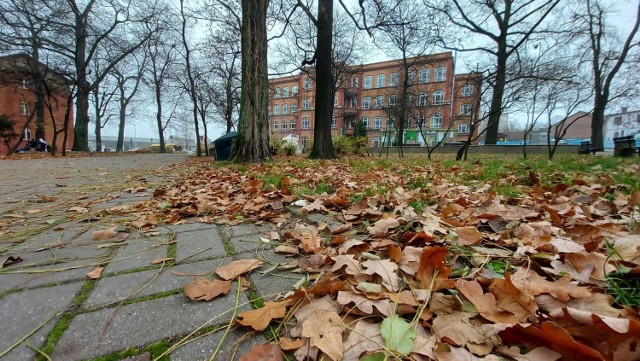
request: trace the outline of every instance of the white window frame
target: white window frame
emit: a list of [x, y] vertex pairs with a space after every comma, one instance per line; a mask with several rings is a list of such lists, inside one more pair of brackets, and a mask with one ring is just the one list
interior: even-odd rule
[[356, 76], [352, 78], [352, 87], [357, 88], [359, 88], [359, 78], [360, 77]]
[[384, 73], [382, 74], [377, 74], [376, 79], [376, 88], [381, 88], [385, 87], [385, 75]]
[[279, 131], [279, 123], [278, 121], [274, 121], [273, 124], [273, 131], [275, 132]]
[[419, 83], [423, 83], [421, 84], [428, 83], [430, 80], [430, 70], [428, 69], [422, 69], [420, 70], [419, 71]]
[[379, 147], [380, 140], [379, 137], [375, 137], [373, 138], [372, 139], [372, 146], [375, 147]]
[[285, 120], [283, 120], [281, 124], [281, 127], [282, 131], [287, 131], [288, 129], [288, 122]]
[[369, 97], [363, 97], [362, 100], [362, 109], [370, 109], [371, 105], [371, 98]]
[[311, 108], [311, 98], [305, 98], [303, 101], [303, 110], [310, 110]]
[[302, 117], [302, 129], [310, 129], [310, 119], [308, 117], [304, 117], [303, 119]]
[[397, 104], [397, 98], [396, 94], [390, 94], [389, 97], [389, 103], [388, 101], [389, 106], [393, 106]]
[[459, 115], [470, 115], [471, 113], [471, 105], [469, 104], [462, 104], [460, 107], [460, 111]]
[[284, 98], [289, 97], [289, 88], [287, 87], [283, 87], [282, 90], [282, 97]]
[[457, 129], [459, 134], [468, 134], [469, 132], [469, 127], [468, 123], [460, 123]]
[[371, 89], [372, 87], [372, 76], [370, 75], [368, 75], [364, 77], [363, 85], [363, 89]]
[[469, 84], [465, 84], [462, 88], [461, 92], [461, 96], [466, 97], [468, 97], [472, 95], [473, 93], [473, 85]]
[[419, 127], [424, 127], [426, 123], [426, 117], [423, 115], [418, 115], [416, 118], [416, 125]]
[[275, 115], [279, 115], [280, 113], [280, 109], [279, 105], [274, 105], [274, 109], [273, 114]]
[[382, 118], [378, 116], [377, 116], [373, 118], [373, 128], [374, 130], [378, 130], [382, 128]]
[[363, 117], [362, 116], [361, 121], [364, 125], [367, 130], [369, 129], [369, 118], [367, 117]]
[[339, 107], [338, 95], [336, 95], [338, 94], [334, 95], [334, 107]]
[[29, 82], [27, 81], [29, 80], [23, 79], [22, 79], [20, 84], [20, 88], [23, 89], [28, 89]]
[[307, 78], [304, 79], [304, 84], [303, 86], [304, 90], [308, 90], [307, 91], [312, 89], [311, 79], [307, 77]]
[[434, 129], [438, 129], [442, 128], [442, 114], [439, 112], [435, 112], [431, 117], [430, 128]]
[[428, 94], [425, 92], [420, 92], [418, 97], [417, 106], [427, 106], [428, 104]]
[[303, 148], [307, 148], [309, 145], [309, 138], [307, 136], [303, 136], [301, 139], [301, 143], [303, 147]]
[[29, 115], [29, 103], [26, 101], [21, 101], [20, 104], [20, 115]]
[[445, 81], [446, 79], [446, 67], [436, 67], [435, 77], [435, 81], [438, 82]]
[[351, 103], [350, 105], [351, 109], [357, 109], [358, 105], [358, 101], [357, 97], [353, 97], [355, 98], [351, 98]]
[[408, 76], [408, 80], [407, 80], [409, 85], [414, 84], [415, 80], [415, 71], [409, 71]]
[[384, 96], [382, 95], [377, 95], [375, 99], [375, 108], [378, 109], [382, 108], [384, 105]]
[[398, 86], [399, 74], [396, 72], [389, 74], [389, 86]]
[[297, 112], [297, 105], [296, 103], [292, 103], [290, 107], [291, 112], [292, 114]]
[[295, 120], [291, 120], [290, 123], [290, 130], [295, 130], [297, 125], [297, 121]]
[[32, 134], [32, 133], [29, 127], [25, 128], [23, 135], [24, 135], [24, 140], [31, 140]]
[[298, 86], [292, 86], [291, 89], [291, 94], [294, 95], [298, 93]]
[[331, 129], [337, 129], [337, 120], [335, 116], [332, 116], [331, 125]]
[[281, 96], [280, 92], [280, 88], [278, 87], [277, 86], [274, 90], [274, 98], [280, 98]]
[[282, 105], [282, 114], [284, 115], [288, 114], [288, 103], [287, 105], [286, 103]]
[[433, 93], [433, 97], [432, 104], [435, 105], [440, 105], [444, 104], [444, 91], [440, 90], [438, 90]]

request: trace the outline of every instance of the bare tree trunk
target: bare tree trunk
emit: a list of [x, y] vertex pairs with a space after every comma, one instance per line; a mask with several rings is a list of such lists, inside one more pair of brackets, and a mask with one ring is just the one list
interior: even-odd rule
[[333, 92], [332, 75], [332, 49], [333, 7], [333, 0], [318, 0], [318, 7], [317, 39], [316, 54], [316, 93], [314, 136], [314, 141], [313, 148], [309, 157], [312, 159], [335, 159], [336, 156], [331, 137], [331, 123], [334, 101], [332, 96]]
[[485, 144], [495, 145], [497, 143], [497, 139], [500, 117], [502, 113], [504, 90], [506, 82], [506, 69], [507, 57], [505, 48], [498, 49], [497, 60], [496, 77], [494, 86], [489, 114], [488, 122], [485, 140]]
[[269, 0], [242, 0], [242, 25], [241, 29], [242, 65], [242, 81], [240, 117], [238, 127], [238, 134], [231, 158], [237, 162], [263, 161], [270, 158], [269, 145], [268, 104], [267, 47], [266, 17]]

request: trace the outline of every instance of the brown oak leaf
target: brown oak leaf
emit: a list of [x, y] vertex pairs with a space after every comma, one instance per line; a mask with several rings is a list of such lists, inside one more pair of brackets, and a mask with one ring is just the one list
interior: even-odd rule
[[240, 259], [242, 260], [233, 261], [232, 263], [217, 268], [215, 272], [224, 280], [231, 280], [236, 278], [241, 275], [249, 272], [261, 266], [263, 263], [262, 261], [255, 259]]
[[290, 303], [286, 301], [275, 302], [267, 301], [263, 307], [258, 309], [243, 312], [238, 315], [237, 322], [242, 325], [249, 326], [258, 331], [263, 331], [273, 319], [283, 318], [286, 314], [286, 308]]
[[231, 281], [226, 281], [216, 280], [210, 281], [205, 278], [197, 277], [193, 283], [185, 285], [183, 288], [186, 296], [190, 299], [194, 301], [200, 300], [205, 301], [209, 301], [223, 294], [227, 294], [230, 290], [231, 286]]
[[342, 333], [345, 328], [341, 318], [336, 312], [319, 311], [304, 321], [302, 325], [302, 336], [310, 338], [310, 345], [318, 348], [330, 358], [335, 361], [342, 359], [344, 349], [343, 344]]
[[370, 235], [375, 236], [382, 236], [386, 234], [391, 230], [401, 225], [396, 218], [386, 217], [388, 218], [382, 218], [375, 222], [373, 226], [366, 228]]
[[377, 275], [381, 277], [383, 286], [388, 290], [393, 292], [399, 290], [399, 280], [398, 276], [396, 272], [398, 268], [397, 264], [387, 259], [385, 260], [369, 260], [362, 263], [362, 267], [366, 269], [362, 272], [369, 275]]
[[454, 284], [455, 284], [453, 280], [447, 279], [453, 270], [446, 265], [446, 256], [448, 252], [448, 248], [440, 246], [430, 246], [424, 248], [421, 255], [419, 268], [416, 277], [421, 283], [421, 288], [430, 288], [433, 282], [433, 291], [448, 288], [453, 288]]

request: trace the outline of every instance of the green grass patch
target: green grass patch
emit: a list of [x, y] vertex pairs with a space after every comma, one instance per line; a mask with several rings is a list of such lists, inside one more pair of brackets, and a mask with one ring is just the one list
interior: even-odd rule
[[628, 270], [610, 273], [605, 280], [607, 284], [606, 292], [614, 297], [614, 302], [620, 306], [625, 306], [640, 307], [640, 278], [638, 277], [629, 276]]
[[161, 357], [160, 356], [168, 350], [171, 344], [169, 340], [163, 340], [146, 346], [144, 350], [150, 353], [153, 360], [165, 361], [169, 361], [169, 356], [165, 355]]
[[141, 354], [140, 349], [136, 348], [131, 348], [129, 349], [115, 352], [102, 356], [91, 359], [90, 361], [115, 361], [125, 359], [125, 358], [137, 356]]
[[265, 190], [269, 190], [272, 186], [276, 188], [276, 189], [280, 189], [282, 185], [282, 183], [283, 175], [279, 174], [274, 174], [276, 175], [267, 174], [269, 175], [263, 175], [259, 178], [263, 183], [263, 189]]

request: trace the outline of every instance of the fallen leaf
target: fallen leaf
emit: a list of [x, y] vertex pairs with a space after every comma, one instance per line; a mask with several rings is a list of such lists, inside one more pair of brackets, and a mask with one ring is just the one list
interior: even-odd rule
[[293, 246], [287, 245], [282, 244], [275, 247], [274, 251], [275, 253], [288, 254], [299, 254], [298, 248]]
[[453, 288], [455, 281], [447, 279], [453, 271], [446, 263], [446, 256], [448, 252], [448, 248], [440, 246], [430, 246], [424, 248], [421, 255], [419, 268], [416, 277], [421, 283], [421, 288], [429, 289], [433, 285], [432, 291], [435, 291], [446, 288]]
[[231, 280], [236, 278], [241, 275], [249, 272], [261, 266], [263, 262], [256, 259], [240, 259], [242, 260], [233, 261], [232, 263], [217, 268], [215, 272], [224, 280]]
[[230, 290], [231, 286], [231, 281], [226, 281], [216, 280], [210, 281], [205, 278], [197, 277], [193, 283], [185, 285], [183, 288], [186, 296], [193, 301], [201, 300], [205, 301], [209, 301], [223, 294], [227, 294]]
[[239, 358], [239, 361], [280, 361], [284, 360], [281, 349], [278, 345], [272, 344], [262, 344], [260, 345], [256, 345], [251, 348], [251, 350]]
[[117, 234], [116, 230], [117, 226], [109, 229], [104, 230], [96, 231], [95, 230], [92, 234], [92, 239], [94, 240], [103, 241], [115, 236]]
[[238, 315], [237, 322], [242, 325], [251, 327], [255, 330], [262, 331], [266, 328], [273, 319], [283, 318], [286, 313], [286, 308], [289, 304], [288, 301], [273, 302], [267, 301], [262, 308], [243, 312]]
[[42, 211], [42, 209], [31, 209], [26, 211], [27, 214], [34, 214], [41, 213]]
[[366, 269], [362, 272], [369, 275], [377, 275], [381, 278], [383, 286], [389, 291], [394, 292], [399, 290], [399, 280], [398, 276], [396, 272], [398, 268], [397, 264], [388, 260], [369, 260], [362, 263], [362, 267]]
[[547, 280], [533, 271], [520, 267], [512, 277], [512, 281], [515, 286], [522, 291], [534, 296], [545, 293], [549, 294], [561, 301], [565, 302], [572, 298], [582, 298], [591, 296], [591, 292], [587, 288], [578, 286], [571, 283], [571, 277], [567, 276], [563, 277], [557, 281], [553, 282]]
[[319, 349], [334, 361], [341, 360], [343, 355], [343, 343], [342, 334], [344, 327], [341, 317], [337, 313], [328, 311], [319, 311], [304, 321], [302, 325], [302, 336], [310, 338], [310, 345]]
[[85, 207], [75, 206], [74, 207], [70, 207], [67, 211], [69, 212], [73, 212], [78, 213], [85, 214], [89, 212], [89, 209]]
[[454, 244], [462, 246], [468, 246], [476, 244], [482, 240], [482, 234], [478, 231], [476, 227], [458, 227], [453, 230], [458, 235], [458, 239], [453, 242]]
[[334, 273], [345, 267], [345, 273], [354, 276], [355, 280], [359, 282], [368, 280], [362, 269], [360, 261], [355, 260], [354, 255], [339, 255], [331, 258], [335, 263], [330, 271], [334, 272]]
[[382, 218], [374, 223], [373, 226], [366, 228], [370, 235], [375, 236], [381, 236], [387, 234], [390, 230], [400, 226], [399, 221], [395, 218], [387, 217], [389, 218]]
[[45, 202], [53, 202], [57, 199], [56, 198], [51, 196], [45, 195], [36, 195], [38, 198]]
[[298, 349], [306, 344], [305, 340], [300, 338], [294, 339], [293, 339], [286, 337], [282, 337], [281, 339], [280, 337], [279, 345], [282, 350], [287, 351], [294, 350]]
[[491, 293], [484, 293], [482, 287], [477, 281], [456, 280], [455, 286], [475, 307], [480, 315], [486, 319], [498, 323], [515, 324], [521, 321], [510, 312], [498, 308], [498, 303], [496, 297]]
[[416, 333], [411, 324], [396, 314], [386, 318], [382, 321], [381, 328], [381, 334], [385, 342], [385, 346], [390, 350], [405, 355], [409, 355], [413, 349], [413, 343], [416, 336]]
[[175, 258], [171, 257], [167, 257], [163, 258], [160, 258], [152, 260], [151, 263], [152, 264], [157, 265], [155, 264], [160, 264], [171, 261], [175, 260]]
[[359, 360], [361, 355], [366, 352], [372, 352], [382, 350], [384, 345], [384, 340], [382, 337], [381, 329], [379, 325], [375, 323], [368, 322], [364, 320], [358, 320], [344, 343], [344, 351], [343, 358], [346, 360]]
[[366, 296], [349, 291], [339, 291], [336, 301], [342, 305], [346, 305], [353, 303], [357, 309], [367, 314], [371, 315], [374, 311], [374, 307], [382, 314], [386, 316], [390, 316], [393, 311], [393, 304], [386, 299], [374, 300], [370, 299]]
[[538, 347], [534, 349], [529, 351], [525, 354], [521, 354], [520, 348], [515, 346], [511, 347], [501, 346], [496, 349], [499, 353], [513, 358], [518, 361], [555, 361], [561, 358], [563, 356], [559, 353], [544, 347]]
[[102, 271], [103, 273], [104, 267], [96, 267], [91, 271], [87, 273], [87, 277], [93, 280], [99, 279], [101, 276]]
[[24, 260], [19, 256], [2, 256], [4, 257], [0, 257], [0, 269], [5, 268], [3, 267], [9, 266], [16, 263], [22, 262]]

